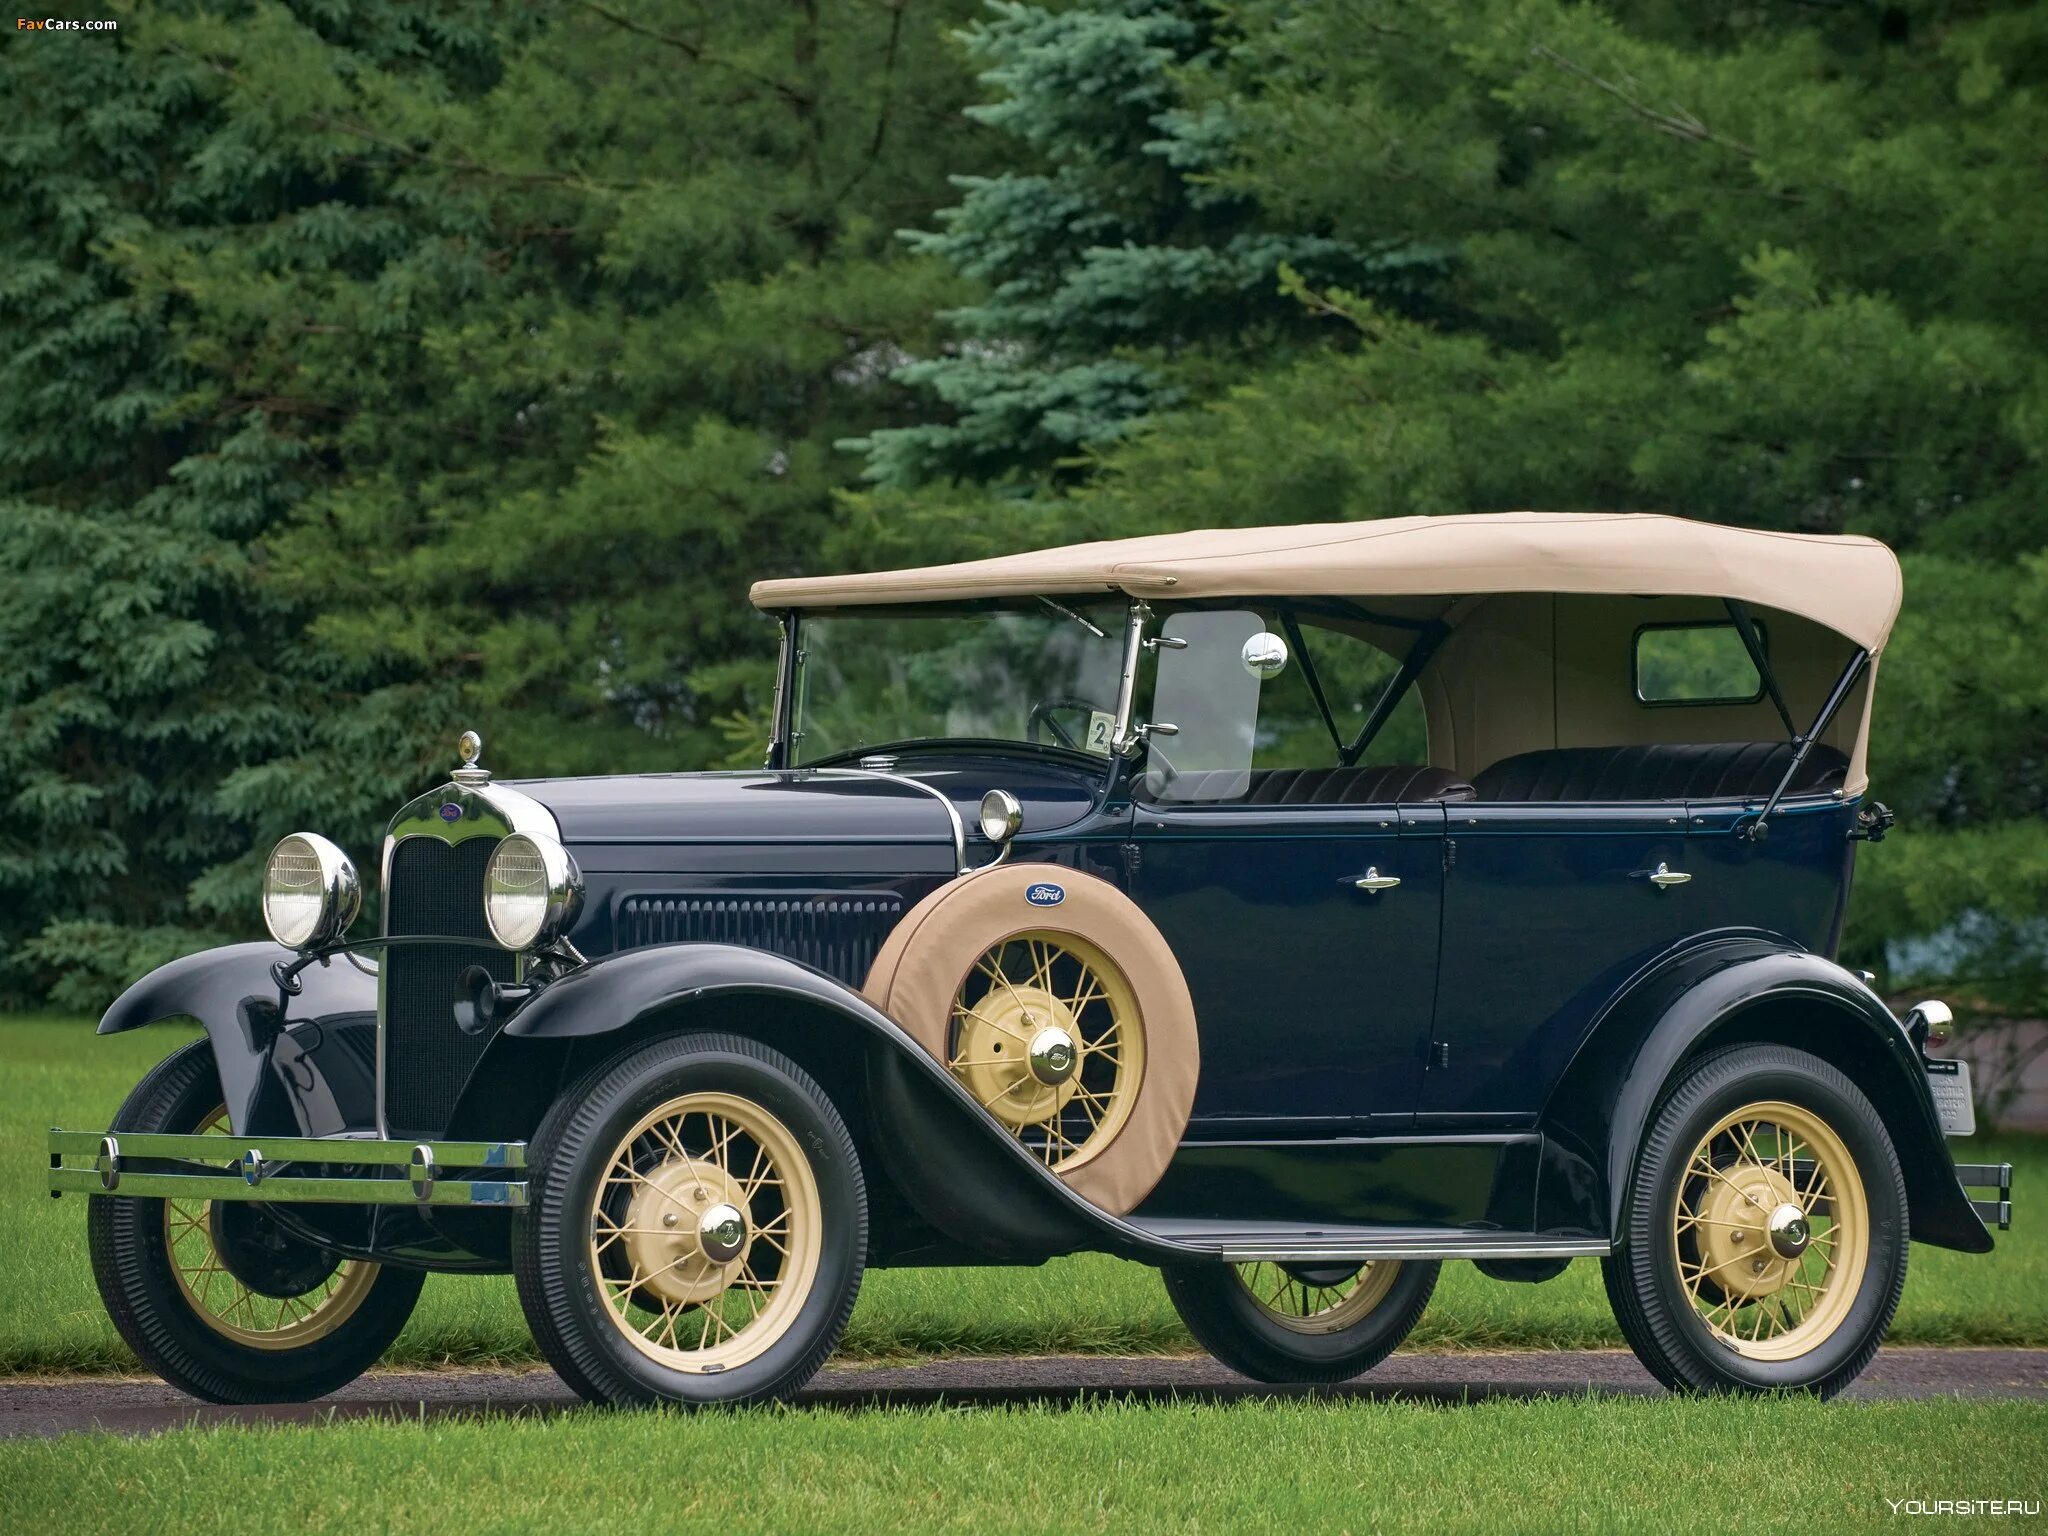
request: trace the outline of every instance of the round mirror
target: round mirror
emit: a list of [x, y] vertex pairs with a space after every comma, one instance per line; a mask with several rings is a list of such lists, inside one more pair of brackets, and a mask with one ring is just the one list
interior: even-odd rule
[[1283, 638], [1266, 630], [1251, 636], [1244, 644], [1241, 654], [1245, 669], [1254, 676], [1263, 679], [1275, 675], [1285, 667], [1289, 655], [1288, 648]]

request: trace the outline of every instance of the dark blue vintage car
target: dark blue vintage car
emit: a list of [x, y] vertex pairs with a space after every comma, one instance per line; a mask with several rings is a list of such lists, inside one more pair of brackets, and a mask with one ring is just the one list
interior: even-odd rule
[[383, 934], [351, 940], [360, 877], [338, 847], [308, 832], [277, 846], [261, 894], [274, 940], [189, 956], [137, 982], [104, 1016], [103, 1033], [188, 1014], [207, 1028], [140, 1083], [108, 1131], [51, 1133], [50, 1188], [88, 1194], [92, 1264], [122, 1335], [167, 1381], [215, 1401], [314, 1397], [365, 1370], [398, 1334], [429, 1270], [510, 1271], [547, 1359], [593, 1401], [741, 1402], [792, 1394], [834, 1349], [868, 1266], [1026, 1264], [1089, 1249], [1157, 1265], [1186, 1324], [1224, 1362], [1265, 1381], [1334, 1381], [1375, 1365], [1415, 1324], [1447, 1259], [1528, 1284], [1597, 1256], [1623, 1333], [1672, 1389], [1837, 1391], [1872, 1358], [1902, 1294], [1910, 1240], [1981, 1253], [2009, 1220], [2009, 1168], [1953, 1163], [1943, 1137], [1971, 1126], [1967, 1069], [1938, 1055], [1948, 1010], [1926, 1002], [1900, 1020], [1835, 954], [1857, 845], [1891, 823], [1865, 790], [1874, 672], [1901, 598], [1897, 561], [1874, 541], [1746, 532], [1663, 517], [1515, 514], [1189, 533], [1058, 549], [928, 570], [762, 583], [752, 598], [784, 634], [771, 745], [762, 771], [499, 783], [465, 734], [462, 768], [395, 816], [381, 852]]

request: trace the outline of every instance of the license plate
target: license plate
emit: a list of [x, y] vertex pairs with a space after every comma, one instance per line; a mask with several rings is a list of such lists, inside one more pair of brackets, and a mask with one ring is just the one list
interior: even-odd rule
[[1944, 1134], [1951, 1137], [1971, 1136], [1976, 1132], [1969, 1062], [1963, 1060], [1931, 1059], [1925, 1063], [1933, 1098]]

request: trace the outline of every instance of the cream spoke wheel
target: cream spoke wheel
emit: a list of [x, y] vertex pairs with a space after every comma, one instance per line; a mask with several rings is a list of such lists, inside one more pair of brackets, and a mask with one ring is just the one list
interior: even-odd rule
[[1817, 1113], [1787, 1101], [1770, 1100], [1744, 1105], [1713, 1124], [1685, 1162], [1672, 1213], [1673, 1256], [1682, 1290], [1697, 1315], [1723, 1344], [1744, 1356], [1761, 1361], [1795, 1360], [1828, 1340], [1846, 1319], [1862, 1284], [1871, 1238], [1869, 1203], [1857, 1167], [1841, 1137]]
[[719, 1373], [757, 1358], [790, 1330], [812, 1288], [821, 1259], [822, 1215], [817, 1179], [796, 1137], [780, 1119], [752, 1100], [732, 1093], [704, 1090], [673, 1097], [641, 1117], [611, 1150], [600, 1175], [589, 1221], [589, 1255], [606, 1316], [633, 1348], [666, 1368], [696, 1373]]
[[1108, 1145], [1128, 1119], [1144, 1072], [1144, 1040], [1135, 997], [1125, 976], [1100, 948], [1071, 934], [1034, 930], [1009, 937], [977, 958], [956, 993], [948, 1035], [947, 1066], [982, 1106], [1050, 1169], [1065, 1170], [1080, 1166]]
[[1357, 1324], [1377, 1308], [1390, 1292], [1402, 1268], [1398, 1261], [1369, 1261], [1347, 1272], [1328, 1266], [1289, 1266], [1262, 1261], [1233, 1265], [1238, 1282], [1273, 1323], [1292, 1332], [1314, 1335], [1340, 1332]]
[[[175, 1282], [195, 1317], [215, 1332], [236, 1343], [259, 1350], [292, 1350], [328, 1336], [357, 1312], [381, 1271], [377, 1264], [344, 1259], [305, 1290], [282, 1295], [267, 1294], [245, 1283], [223, 1260], [217, 1246], [217, 1214], [212, 1201], [166, 1198], [163, 1203], [164, 1247]], [[223, 1106], [214, 1110], [198, 1127], [197, 1134], [227, 1137], [227, 1115]]]

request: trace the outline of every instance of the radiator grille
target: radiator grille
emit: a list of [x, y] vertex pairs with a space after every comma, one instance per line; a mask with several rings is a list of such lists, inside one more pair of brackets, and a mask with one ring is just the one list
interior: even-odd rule
[[893, 894], [856, 896], [631, 896], [619, 904], [618, 929], [621, 948], [677, 942], [731, 942], [770, 951], [812, 966], [854, 987], [862, 984], [884, 939], [902, 914], [902, 900]]
[[490, 941], [482, 910], [483, 873], [497, 839], [476, 836], [452, 845], [417, 835], [400, 841], [393, 851], [386, 901], [387, 933], [448, 935], [480, 942], [394, 946], [385, 951], [382, 967], [387, 1122], [392, 1135], [436, 1135], [444, 1131], [457, 1097], [489, 1040], [487, 1034], [467, 1035], [457, 1029], [453, 1014], [459, 976], [472, 964], [483, 964], [499, 981], [513, 980], [515, 957]]

